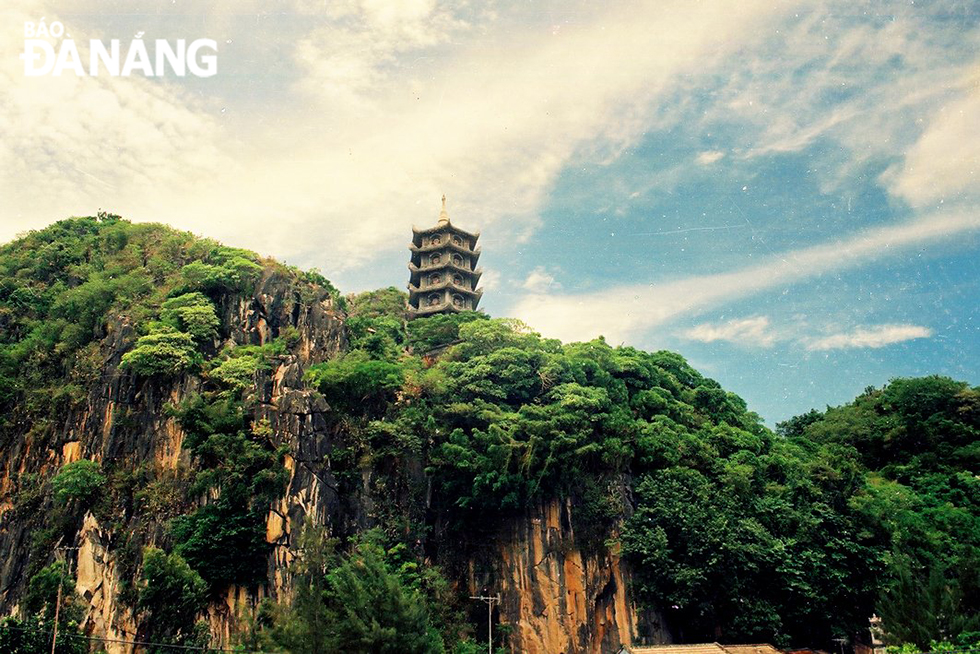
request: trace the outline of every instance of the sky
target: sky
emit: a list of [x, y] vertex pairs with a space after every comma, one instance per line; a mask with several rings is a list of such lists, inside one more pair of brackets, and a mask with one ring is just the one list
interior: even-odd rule
[[[438, 2], [434, 0], [221, 0], [206, 3], [183, 0], [6, 0], [0, 8], [0, 242], [68, 216], [107, 210], [135, 221], [159, 221], [323, 273], [347, 293], [406, 283], [411, 227], [434, 225], [445, 193], [453, 224], [482, 234], [483, 308], [492, 315], [519, 318], [544, 335], [572, 342], [604, 336], [611, 344], [678, 351], [703, 373], [744, 398], [770, 425], [811, 409], [840, 404], [895, 377], [934, 373], [980, 384], [980, 6], [975, 0], [781, 2], [776, 0], [619, 2]], [[215, 40], [218, 70], [211, 76], [88, 74], [90, 42], [120, 40], [123, 56], [134, 42]], [[85, 73], [26, 75], [25, 23], [63, 24], [64, 36], [46, 39], [57, 53], [68, 38], [77, 45]]]

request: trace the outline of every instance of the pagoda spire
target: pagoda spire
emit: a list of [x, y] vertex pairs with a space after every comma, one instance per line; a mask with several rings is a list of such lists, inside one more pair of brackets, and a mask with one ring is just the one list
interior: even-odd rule
[[446, 206], [446, 197], [444, 193], [442, 196], [442, 206], [438, 222], [439, 225], [448, 225], [450, 222]]

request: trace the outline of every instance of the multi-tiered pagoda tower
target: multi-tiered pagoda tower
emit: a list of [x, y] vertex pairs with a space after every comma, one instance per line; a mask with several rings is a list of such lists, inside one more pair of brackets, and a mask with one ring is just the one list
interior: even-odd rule
[[451, 224], [446, 208], [446, 199], [443, 195], [441, 212], [436, 226], [421, 230], [413, 228], [413, 241], [410, 247], [411, 252], [409, 292], [409, 316], [414, 317], [476, 309], [483, 291], [476, 286], [483, 271], [475, 266], [481, 251], [476, 245], [480, 233], [469, 233]]

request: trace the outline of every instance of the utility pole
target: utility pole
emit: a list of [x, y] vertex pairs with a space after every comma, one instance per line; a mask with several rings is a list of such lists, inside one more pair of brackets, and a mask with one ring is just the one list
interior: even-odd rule
[[482, 601], [486, 602], [488, 605], [488, 650], [489, 654], [492, 654], [493, 650], [492, 629], [492, 615], [494, 603], [500, 603], [501, 599], [499, 593], [495, 596], [470, 596], [470, 599]]
[[[58, 582], [56, 605], [56, 609], [54, 617], [53, 634], [51, 650], [51, 654], [55, 654], [57, 640], [61, 598], [62, 598], [62, 589], [65, 577], [64, 572]], [[79, 547], [57, 547], [55, 551], [79, 550]], [[67, 571], [68, 561], [66, 556], [65, 561], [65, 567]]]

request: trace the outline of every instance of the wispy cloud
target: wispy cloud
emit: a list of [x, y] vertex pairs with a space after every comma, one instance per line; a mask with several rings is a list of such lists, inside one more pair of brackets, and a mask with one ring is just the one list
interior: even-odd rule
[[904, 224], [867, 230], [840, 241], [821, 244], [776, 255], [758, 264], [719, 274], [698, 275], [659, 284], [631, 284], [592, 293], [557, 295], [530, 295], [520, 300], [512, 310], [513, 314], [547, 335], [567, 340], [584, 340], [603, 335], [615, 342], [625, 340], [677, 317], [729, 302], [772, 288], [781, 287], [825, 273], [860, 266], [910, 247], [946, 240], [965, 233], [980, 230], [980, 216], [975, 212], [940, 212]]
[[[23, 40], [0, 38], [0, 196], [4, 213], [0, 221], [0, 239], [27, 227], [39, 226], [64, 217], [91, 212], [100, 207], [120, 211], [131, 209], [145, 217], [163, 220], [180, 216], [156, 214], [145, 209], [164, 203], [177, 192], [195, 197], [209, 187], [219, 169], [232, 176], [240, 170], [234, 157], [222, 143], [219, 123], [199, 98], [183, 89], [140, 77], [77, 77], [70, 72], [60, 76], [25, 77], [19, 54], [23, 49]], [[35, 22], [43, 16], [52, 24], [60, 16], [42, 3], [14, 0], [1, 13], [6, 30], [15, 31], [27, 21]], [[68, 20], [68, 30], [82, 51], [82, 60], [88, 61], [86, 39], [93, 36], [76, 29]]]
[[725, 153], [721, 151], [705, 151], [698, 154], [696, 158], [697, 163], [703, 165], [709, 165], [722, 159], [725, 155]]
[[522, 284], [523, 288], [533, 293], [544, 293], [562, 288], [560, 284], [556, 282], [555, 277], [542, 266], [533, 269]]
[[921, 137], [908, 151], [903, 162], [886, 172], [883, 179], [893, 193], [917, 207], [937, 203], [956, 202], [964, 199], [980, 197], [980, 130], [977, 125], [980, 120], [980, 77], [975, 72], [968, 93], [945, 105], [933, 116]]
[[740, 319], [732, 319], [722, 323], [702, 323], [687, 330], [682, 334], [686, 339], [707, 343], [722, 341], [730, 342], [739, 345], [769, 348], [776, 343], [778, 336], [771, 326], [769, 318], [764, 315]]
[[768, 316], [754, 316], [746, 318], [734, 318], [723, 322], [701, 323], [681, 332], [682, 337], [689, 340], [706, 343], [725, 342], [748, 348], [771, 348], [779, 343], [801, 346], [809, 351], [823, 351], [841, 349], [879, 348], [904, 341], [933, 336], [933, 330], [927, 327], [909, 324], [894, 324], [864, 325], [850, 330], [820, 335], [805, 333], [810, 330], [805, 321], [798, 321], [790, 325], [774, 326]]
[[860, 348], [880, 348], [888, 345], [915, 339], [932, 337], [933, 330], [927, 327], [907, 324], [887, 324], [874, 326], [858, 328], [851, 331], [834, 334], [811, 340], [806, 344], [806, 349], [813, 351], [819, 351]]
[[[950, 32], [946, 19], [934, 16], [945, 11], [938, 5], [926, 8], [890, 2], [888, 13], [866, 12], [861, 18], [851, 11], [834, 11], [835, 3], [824, 3], [803, 9], [731, 66], [726, 84], [715, 90], [701, 118], [704, 131], [716, 132], [735, 121], [738, 128], [732, 155], [742, 160], [804, 150], [821, 141], [835, 144], [835, 148], [814, 152], [814, 173], [818, 174], [825, 193], [859, 178], [863, 165], [901, 157], [916, 140], [939, 103], [950, 104], [950, 119], [957, 110], [955, 98], [975, 87], [975, 49], [966, 45], [977, 37], [976, 21], [964, 19], [961, 26], [970, 36]], [[957, 157], [970, 147], [960, 140], [950, 151], [942, 152], [940, 143], [946, 137], [936, 134], [935, 146], [923, 155], [938, 154], [946, 159]]]

